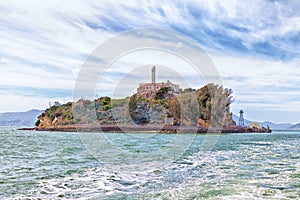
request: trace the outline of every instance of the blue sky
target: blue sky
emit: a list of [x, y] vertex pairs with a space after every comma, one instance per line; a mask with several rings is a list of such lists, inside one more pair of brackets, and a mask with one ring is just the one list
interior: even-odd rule
[[[108, 39], [124, 31], [146, 27], [157, 27], [175, 30], [195, 40], [208, 54], [218, 70], [225, 87], [233, 88], [235, 101], [232, 107], [232, 111], [238, 114], [239, 109], [244, 109], [246, 118], [259, 121], [268, 120], [276, 122], [300, 122], [300, 4], [298, 0], [290, 1], [239, 1], [229, 0], [219, 1], [215, 0], [205, 1], [121, 1], [66, 1], [33, 1], [1, 0], [0, 5], [0, 66], [1, 70], [0, 91], [1, 104], [0, 112], [11, 111], [21, 111], [36, 108], [44, 109], [50, 101], [58, 100], [62, 102], [71, 100], [77, 73], [91, 52]], [[132, 60], [124, 58], [124, 62], [130, 63]], [[110, 75], [114, 77], [113, 70]]]

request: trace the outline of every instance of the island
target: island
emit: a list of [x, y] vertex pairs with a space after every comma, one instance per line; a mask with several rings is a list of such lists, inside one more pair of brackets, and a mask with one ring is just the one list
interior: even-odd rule
[[190, 88], [182, 89], [177, 85], [169, 81], [158, 83], [155, 80], [155, 66], [152, 69], [152, 79], [150, 83], [140, 83], [135, 93], [131, 96], [121, 99], [113, 99], [107, 96], [100, 97], [93, 100], [87, 99], [80, 99], [75, 102], [69, 102], [61, 105], [57, 103], [44, 111], [38, 118], [33, 129], [39, 131], [66, 131], [111, 132], [148, 132], [177, 133], [232, 133], [255, 132], [271, 132], [271, 129], [253, 125], [247, 127], [236, 123], [232, 117], [230, 106], [233, 101], [232, 96], [233, 91], [213, 83], [207, 84], [198, 89], [194, 89]]

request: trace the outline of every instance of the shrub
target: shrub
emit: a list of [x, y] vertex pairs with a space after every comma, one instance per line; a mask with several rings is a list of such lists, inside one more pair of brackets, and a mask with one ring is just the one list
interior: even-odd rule
[[39, 118], [35, 123], [35, 126], [38, 127], [40, 123], [40, 122]]

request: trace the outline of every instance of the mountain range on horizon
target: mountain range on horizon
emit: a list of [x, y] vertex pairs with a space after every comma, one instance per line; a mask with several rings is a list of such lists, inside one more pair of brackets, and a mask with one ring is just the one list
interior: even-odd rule
[[22, 112], [8, 112], [0, 113], [0, 126], [16, 126], [29, 127], [33, 127], [36, 121], [37, 121], [37, 117], [43, 112], [43, 110], [33, 109], [28, 111]]
[[300, 130], [300, 123], [296, 123], [298, 124], [293, 124], [293, 125], [287, 128], [287, 129]]
[[[295, 129], [296, 127], [294, 128], [294, 124], [290, 123], [274, 123], [270, 121], [267, 121], [259, 122], [246, 119], [244, 119], [244, 123], [246, 126], [254, 122], [258, 123], [261, 125], [259, 126], [265, 127], [269, 126], [271, 128], [269, 129], [276, 130], [293, 129]], [[234, 114], [233, 113], [233, 118], [236, 122], [238, 125], [239, 120], [239, 116], [238, 116]], [[299, 124], [299, 129], [300, 127], [300, 122]]]
[[[22, 112], [8, 112], [0, 113], [0, 126], [18, 126], [33, 127], [37, 119], [37, 118], [44, 110], [33, 109], [28, 111]], [[266, 127], [268, 126], [273, 130], [296, 129], [300, 129], [300, 123], [295, 124], [289, 123], [274, 123], [270, 121], [266, 121], [262, 122], [256, 122], [259, 123], [262, 127]], [[246, 126], [256, 121], [249, 120], [244, 118], [244, 122]], [[233, 118], [236, 122], [238, 125], [239, 120], [239, 116], [233, 114]]]

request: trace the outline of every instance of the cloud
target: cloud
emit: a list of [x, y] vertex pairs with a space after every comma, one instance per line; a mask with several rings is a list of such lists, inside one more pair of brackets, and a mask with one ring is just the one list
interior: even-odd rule
[[[180, 2], [176, 1], [109, 1], [61, 1], [55, 0], [42, 2], [37, 0], [25, 1], [16, 1], [2, 0], [0, 4], [0, 66], [1, 72], [0, 91], [3, 97], [7, 94], [8, 98], [2, 98], [3, 105], [12, 100], [13, 96], [20, 100], [24, 97], [24, 102], [29, 102], [29, 98], [38, 105], [38, 97], [43, 98], [45, 103], [49, 99], [59, 97], [68, 99], [72, 92], [81, 66], [96, 47], [108, 39], [119, 33], [136, 28], [149, 27], [159, 27], [175, 30], [188, 36], [199, 43], [204, 50], [208, 52], [219, 71], [225, 86], [234, 89], [236, 101], [233, 110], [243, 107], [248, 107], [255, 110], [264, 109], [278, 111], [298, 110], [300, 77], [299, 70], [300, 36], [300, 5], [297, 0], [279, 1], [270, 1], [256, 0], [249, 2], [242, 2], [237, 0], [225, 1], [188, 0]], [[151, 54], [134, 53], [118, 61], [106, 72], [104, 87], [113, 89], [122, 78], [134, 67], [145, 65], [159, 64], [170, 67], [188, 80], [188, 84], [197, 88], [204, 80], [199, 80], [197, 75], [186, 68], [187, 64], [164, 54], [151, 52]], [[147, 77], [142, 80], [144, 74], [137, 71], [128, 75], [135, 77], [134, 81], [146, 81]], [[165, 42], [173, 43], [172, 38], [164, 38]], [[26, 108], [30, 109], [33, 103], [28, 103]], [[25, 109], [24, 105], [19, 105], [19, 109]], [[102, 60], [95, 58], [95, 63]], [[161, 75], [161, 80], [168, 78]], [[2, 110], [9, 111], [4, 106]], [[149, 36], [152, 40], [156, 36]], [[192, 50], [188, 53], [193, 54]]]
[[[205, 84], [208, 77], [204, 77], [201, 73], [201, 70], [207, 66], [201, 66], [197, 69], [185, 60], [175, 54], [157, 49], [140, 49], [125, 55], [124, 55], [113, 62], [108, 69], [103, 71], [103, 75], [99, 81], [98, 88], [105, 88], [105, 90], [99, 90], [99, 96], [103, 95], [114, 96], [119, 98], [131, 95], [136, 89], [140, 83], [147, 83], [151, 82], [151, 69], [153, 66], [157, 66], [156, 73], [156, 82], [165, 82], [169, 80], [176, 84], [179, 84], [181, 88], [199, 88]], [[191, 50], [191, 54], [196, 53]], [[204, 58], [202, 62], [205, 62]]]
[[0, 97], [2, 101], [0, 105], [0, 109], [2, 112], [19, 111], [26, 111], [32, 109], [44, 109], [48, 107], [49, 107], [49, 103], [53, 103], [54, 101], [58, 101], [62, 103], [67, 103], [68, 99], [59, 97], [55, 98], [44, 97], [34, 96], [28, 96], [13, 94], [1, 94], [0, 92]]
[[263, 119], [273, 119], [280, 123], [279, 116], [283, 113], [290, 112], [289, 119], [290, 121], [295, 122], [298, 117], [299, 119], [300, 107], [300, 74], [298, 62], [299, 61], [295, 60], [288, 62], [280, 62], [276, 60], [270, 60], [247, 56], [240, 57], [219, 55], [215, 54], [216, 55], [210, 55], [217, 68], [222, 78], [224, 86], [233, 89], [233, 93], [235, 101], [232, 106], [232, 110], [236, 113], [241, 109], [247, 110], [249, 119]]

